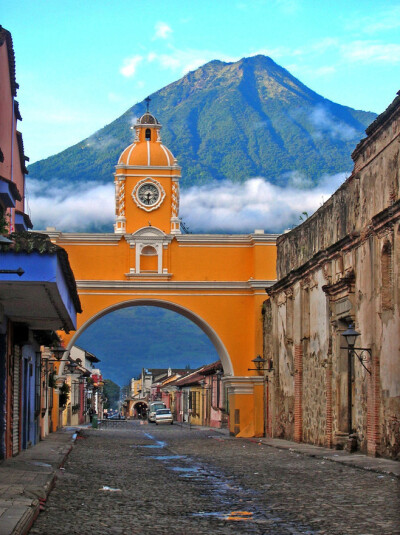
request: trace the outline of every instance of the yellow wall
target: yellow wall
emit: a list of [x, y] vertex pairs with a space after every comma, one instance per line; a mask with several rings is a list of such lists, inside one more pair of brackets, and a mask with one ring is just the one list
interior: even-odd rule
[[[275, 277], [276, 250], [274, 241], [252, 242], [250, 237], [240, 243], [214, 244], [196, 243], [194, 235], [191, 243], [173, 240], [163, 252], [171, 278], [164, 280], [137, 278], [127, 275], [132, 264], [132, 252], [123, 236], [117, 238], [111, 234], [109, 240], [99, 241], [95, 234], [81, 241], [74, 235], [65, 234], [57, 237], [56, 242], [67, 250], [78, 286], [83, 312], [78, 318], [78, 330], [104, 311], [126, 305], [147, 304], [176, 305], [182, 307], [201, 319], [213, 329], [229, 355], [231, 371], [234, 376], [247, 376], [255, 374], [247, 369], [252, 367], [251, 360], [263, 352], [262, 321], [262, 306], [267, 296], [263, 287], [251, 288], [247, 281], [260, 279], [271, 282]], [[253, 396], [240, 395], [238, 402], [241, 412], [240, 429], [247, 427], [249, 418], [255, 421], [254, 433], [259, 434], [259, 429], [263, 424], [263, 415], [255, 410]], [[194, 288], [174, 286], [181, 282], [193, 282]], [[144, 286], [138, 282], [155, 284], [156, 288]], [[65, 342], [71, 341], [71, 335], [64, 335]], [[226, 374], [227, 370], [226, 362], [222, 361]]]
[[[200, 326], [212, 340], [220, 356], [225, 375], [244, 378], [254, 375], [250, 361], [263, 351], [262, 320], [262, 305], [266, 297], [265, 289], [275, 278], [276, 253], [275, 236], [259, 234], [241, 235], [176, 235], [177, 230], [178, 192], [177, 181], [180, 175], [180, 170], [168, 149], [162, 146], [157, 136], [160, 125], [153, 123], [151, 142], [145, 142], [144, 132], [149, 126], [142, 122], [144, 115], [135, 126], [137, 136], [134, 143], [125, 149], [119, 160], [115, 176], [117, 223], [120, 218], [126, 219], [126, 230], [116, 227], [116, 234], [65, 234], [54, 231], [49, 233], [52, 240], [67, 250], [77, 284], [83, 312], [78, 318], [78, 331], [76, 335], [65, 335], [63, 340], [71, 345], [84, 328], [100, 316], [122, 306], [152, 304], [166, 307], [184, 314]], [[239, 386], [230, 388], [230, 402], [232, 407], [240, 411], [240, 430], [252, 427], [257, 434], [263, 426], [263, 411], [262, 398], [254, 381], [246, 379], [246, 389]], [[157, 182], [159, 191], [163, 190], [165, 197], [162, 203], [151, 209], [132, 197], [132, 192], [144, 181]], [[158, 269], [157, 257], [141, 256], [137, 266], [137, 258], [144, 245], [153, 245], [157, 239], [162, 256], [162, 268], [159, 273], [142, 272]], [[144, 239], [143, 232], [149, 234]]]

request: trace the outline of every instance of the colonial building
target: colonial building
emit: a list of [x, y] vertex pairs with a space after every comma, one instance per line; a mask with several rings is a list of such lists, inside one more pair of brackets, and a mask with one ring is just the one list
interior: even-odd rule
[[191, 372], [182, 377], [166, 383], [161, 387], [162, 401], [170, 408], [175, 420], [179, 422], [187, 422], [194, 425], [199, 425], [215, 427], [217, 428], [226, 427], [228, 422], [227, 401], [225, 389], [223, 386], [223, 372], [220, 360], [216, 362], [203, 366]]
[[[26, 231], [32, 226], [25, 210], [25, 162], [27, 158], [24, 154], [21, 134], [17, 131], [17, 121], [21, 120], [18, 105], [15, 99], [18, 86], [15, 77], [15, 60], [11, 34], [0, 26], [0, 256], [1, 260], [0, 279], [0, 459], [9, 457], [37, 442], [50, 427], [58, 425], [58, 417], [51, 418], [58, 410], [58, 400], [53, 398], [54, 388], [48, 384], [50, 370], [47, 357], [42, 360], [41, 349], [59, 342], [55, 330], [68, 332], [76, 328], [76, 316], [81, 310], [74, 277], [65, 251], [41, 234]], [[45, 422], [43, 410], [48, 414]]]
[[[264, 334], [265, 358], [273, 360], [273, 371], [268, 373], [267, 430], [272, 436], [332, 447], [357, 449], [370, 454], [400, 459], [400, 275], [399, 271], [400, 249], [400, 95], [366, 130], [367, 137], [360, 142], [353, 153], [354, 168], [351, 175], [323, 206], [300, 226], [278, 238], [277, 283], [267, 290], [271, 298], [264, 306]], [[351, 324], [359, 334], [354, 351], [349, 351], [343, 333], [348, 330]]]
[[[275, 281], [275, 235], [267, 235], [261, 229], [247, 235], [207, 234], [186, 234], [181, 232], [179, 214], [179, 183], [181, 169], [169, 149], [162, 144], [161, 125], [153, 114], [145, 112], [134, 125], [135, 138], [122, 153], [116, 165], [115, 180], [115, 218], [114, 233], [64, 233], [54, 229], [48, 232], [53, 242], [67, 249], [77, 281], [78, 290], [84, 312], [79, 319], [78, 333], [66, 339], [69, 349], [87, 327], [102, 316], [120, 308], [135, 306], [156, 306], [169, 309], [188, 318], [201, 328], [212, 342], [221, 361], [224, 373], [224, 385], [227, 395], [232, 434], [244, 433], [248, 436], [262, 436], [264, 419], [262, 413], [263, 379], [250, 371], [252, 359], [261, 352], [263, 343], [261, 313], [266, 288]], [[141, 387], [146, 392], [148, 377], [143, 377]]]

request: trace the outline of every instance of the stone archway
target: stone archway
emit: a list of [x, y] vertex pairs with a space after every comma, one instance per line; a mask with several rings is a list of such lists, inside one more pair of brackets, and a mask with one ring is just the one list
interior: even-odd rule
[[148, 402], [145, 400], [139, 400], [137, 401], [133, 401], [132, 408], [132, 417], [144, 420], [146, 418], [148, 409]]

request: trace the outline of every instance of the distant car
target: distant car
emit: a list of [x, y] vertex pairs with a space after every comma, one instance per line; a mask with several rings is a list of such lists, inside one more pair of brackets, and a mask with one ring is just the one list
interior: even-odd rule
[[155, 401], [157, 402], [152, 402], [149, 404], [148, 411], [148, 415], [147, 417], [149, 422], [155, 422], [155, 418], [156, 412], [159, 409], [166, 409], [166, 405], [162, 402], [159, 402]]
[[125, 416], [124, 416], [121, 414], [117, 412], [115, 413], [110, 416], [108, 416], [108, 419], [114, 419], [121, 420], [125, 420]]
[[173, 417], [171, 412], [170, 409], [165, 408], [163, 409], [158, 409], [156, 412], [155, 417], [155, 421], [156, 425], [160, 424], [161, 423], [168, 423], [172, 425], [173, 423]]

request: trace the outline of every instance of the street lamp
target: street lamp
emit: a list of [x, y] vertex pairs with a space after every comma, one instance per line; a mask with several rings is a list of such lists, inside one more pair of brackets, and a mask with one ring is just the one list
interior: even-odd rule
[[[254, 362], [255, 368], [249, 368], [248, 371], [259, 371], [259, 372], [263, 371], [272, 372], [273, 370], [273, 363], [272, 359], [270, 359], [266, 360], [259, 355], [255, 358], [251, 360], [253, 361], [250, 362]], [[267, 368], [263, 368], [265, 363], [267, 363]]]
[[79, 365], [72, 359], [68, 359], [67, 364], [68, 367], [71, 373], [75, 373], [75, 372]]
[[341, 349], [347, 349], [348, 353], [349, 359], [354, 355], [357, 357], [361, 364], [367, 372], [371, 375], [371, 370], [363, 362], [370, 362], [372, 355], [371, 348], [355, 348], [356, 338], [361, 334], [355, 330], [353, 325], [351, 323], [347, 330], [342, 333], [345, 338], [347, 343], [347, 347], [341, 347]]
[[55, 346], [57, 347], [50, 348], [50, 349], [54, 356], [57, 361], [61, 361], [64, 354], [67, 350], [64, 347], [60, 346]]

